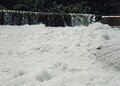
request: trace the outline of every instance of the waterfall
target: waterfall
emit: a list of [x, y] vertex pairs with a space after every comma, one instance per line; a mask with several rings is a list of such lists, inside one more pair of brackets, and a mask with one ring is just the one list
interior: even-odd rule
[[95, 16], [91, 14], [78, 14], [73, 13], [69, 14], [71, 15], [71, 22], [72, 26], [76, 26], [85, 25], [89, 25], [91, 23], [95, 22], [95, 17], [94, 19]]
[[65, 13], [46, 13], [36, 12], [26, 11], [22, 11], [6, 10], [0, 10], [0, 25], [21, 25], [28, 24], [30, 25], [34, 24], [38, 24], [42, 23], [46, 25], [47, 26], [77, 26], [84, 25], [88, 25], [93, 22], [95, 22], [94, 19], [94, 15], [90, 14], [83, 14], [67, 13], [69, 14]]

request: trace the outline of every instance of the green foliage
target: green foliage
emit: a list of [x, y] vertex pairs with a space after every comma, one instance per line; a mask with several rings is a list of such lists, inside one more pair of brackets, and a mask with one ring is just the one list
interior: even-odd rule
[[44, 5], [45, 1], [43, 0], [35, 0], [34, 5], [34, 9], [37, 11], [44, 10]]
[[56, 12], [63, 13], [64, 11], [64, 5], [63, 4], [59, 4], [59, 5], [55, 2], [53, 2], [51, 8], [50, 6], [50, 10], [48, 10], [52, 12]]
[[1, 5], [0, 6], [0, 10], [5, 9], [3, 10], [7, 10], [7, 8]]
[[51, 12], [55, 12], [66, 13], [86, 13], [90, 11], [90, 7], [86, 5], [86, 2], [82, 1], [84, 2], [73, 4], [68, 4], [66, 5], [62, 4], [58, 4], [55, 2], [53, 2], [53, 4], [51, 8], [50, 7]]
[[52, 12], [67, 13], [87, 13], [102, 14], [119, 14], [120, 12], [120, 0], [0, 0], [0, 9], [7, 9], [24, 10], [35, 11], [48, 12]]
[[27, 5], [23, 4], [17, 4], [19, 5], [15, 5], [13, 8], [16, 10], [27, 10], [25, 11], [29, 10], [29, 7]]

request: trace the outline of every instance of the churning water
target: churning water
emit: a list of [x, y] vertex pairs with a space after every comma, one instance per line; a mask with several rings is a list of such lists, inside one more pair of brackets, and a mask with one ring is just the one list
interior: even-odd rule
[[[120, 30], [116, 28], [114, 28], [114, 29], [107, 25], [104, 25], [100, 23], [93, 23], [95, 24], [90, 24], [89, 26], [67, 27], [47, 27], [44, 25], [38, 25], [10, 26], [8, 25], [4, 26], [0, 26], [0, 86], [120, 86], [119, 80], [120, 78], [119, 69], [120, 71]], [[77, 19], [72, 19], [75, 21]]]

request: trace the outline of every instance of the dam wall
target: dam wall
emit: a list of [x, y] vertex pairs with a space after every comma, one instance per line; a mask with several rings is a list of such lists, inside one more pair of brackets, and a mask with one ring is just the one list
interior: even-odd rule
[[120, 26], [120, 16], [116, 15], [99, 15], [89, 14], [85, 14], [69, 13], [51, 13], [37, 12], [27, 11], [23, 11], [7, 10], [0, 10], [0, 25], [23, 25], [28, 24], [30, 25], [41, 24], [41, 23], [46, 25], [47, 26], [56, 26], [54, 27], [61, 26], [79, 26], [84, 25], [86, 26], [92, 23], [96, 22], [100, 22], [104, 24], [107, 24], [111, 26]]
[[26, 11], [22, 11], [6, 10], [0, 10], [0, 25], [23, 25], [27, 24], [31, 25], [43, 23], [44, 24], [47, 26], [73, 26], [88, 25], [93, 22], [94, 22], [94, 15], [90, 14], [83, 14], [67, 13], [50, 13], [36, 12]]
[[110, 25], [111, 26], [120, 26], [120, 16], [116, 15], [111, 15], [113, 16], [109, 15], [110, 16], [102, 16], [101, 21], [100, 19], [101, 23]]

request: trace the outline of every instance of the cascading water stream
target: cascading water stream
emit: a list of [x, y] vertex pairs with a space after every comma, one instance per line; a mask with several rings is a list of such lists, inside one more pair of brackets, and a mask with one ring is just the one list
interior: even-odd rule
[[91, 23], [95, 22], [95, 17], [94, 19], [95, 16], [91, 14], [78, 14], [73, 13], [69, 14], [71, 15], [71, 22], [72, 26], [78, 26], [85, 25], [89, 25]]

